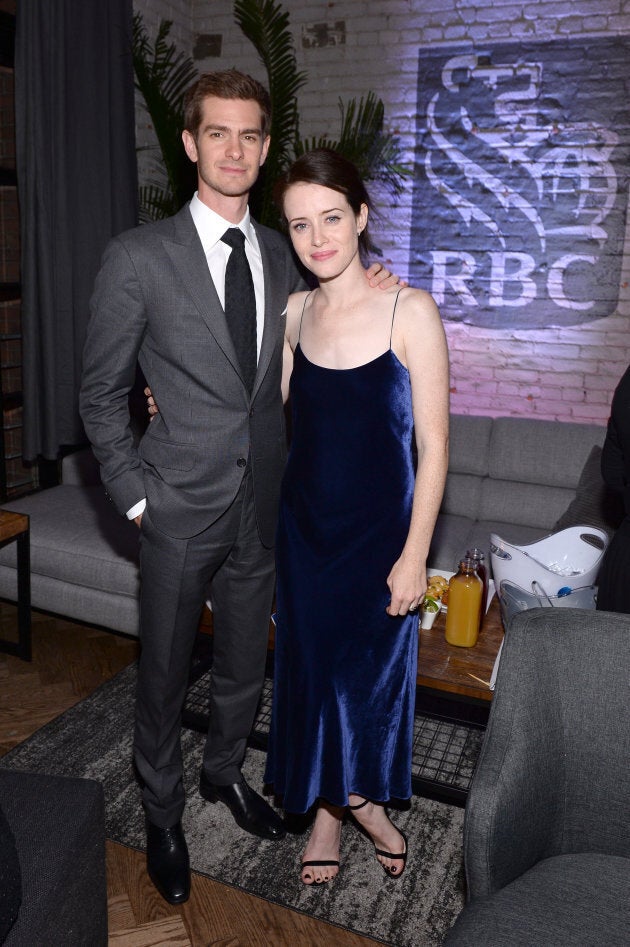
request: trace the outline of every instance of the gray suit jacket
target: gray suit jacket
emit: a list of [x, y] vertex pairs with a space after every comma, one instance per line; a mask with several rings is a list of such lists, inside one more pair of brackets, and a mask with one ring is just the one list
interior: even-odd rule
[[[153, 522], [164, 532], [175, 537], [191, 537], [206, 528], [224, 512], [237, 493], [244, 471], [244, 458], [251, 457], [257, 520], [261, 540], [269, 547], [274, 541], [280, 481], [286, 457], [286, 435], [280, 389], [285, 312], [288, 295], [303, 285], [286, 239], [274, 230], [255, 224], [262, 255], [265, 284], [264, 330], [257, 373], [251, 398], [245, 388], [225, 318], [188, 205], [172, 218], [136, 228], [113, 239], [106, 249], [93, 294], [85, 350], [80, 406], [85, 428], [101, 467], [104, 486], [122, 514], [145, 495]], [[128, 393], [134, 382], [137, 360], [161, 410], [137, 446], [129, 424]]]

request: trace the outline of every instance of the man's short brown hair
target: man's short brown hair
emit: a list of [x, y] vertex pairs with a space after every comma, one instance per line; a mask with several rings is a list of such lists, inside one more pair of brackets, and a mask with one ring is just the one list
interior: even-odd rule
[[187, 92], [184, 101], [184, 127], [196, 138], [202, 119], [203, 102], [209, 95], [224, 99], [252, 100], [258, 103], [261, 111], [263, 137], [268, 136], [271, 122], [271, 101], [269, 93], [262, 84], [247, 74], [232, 69], [202, 74]]

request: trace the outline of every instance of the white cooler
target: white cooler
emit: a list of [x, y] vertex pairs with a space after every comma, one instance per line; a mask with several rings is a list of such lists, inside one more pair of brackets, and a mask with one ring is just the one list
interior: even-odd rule
[[490, 535], [491, 562], [495, 586], [500, 590], [502, 581], [506, 581], [521, 589], [538, 595], [541, 590], [549, 596], [566, 595], [572, 590], [591, 586], [595, 584], [602, 558], [608, 544], [608, 536], [606, 532], [595, 527], [585, 525], [567, 528], [530, 544], [519, 545], [510, 543], [495, 534]]

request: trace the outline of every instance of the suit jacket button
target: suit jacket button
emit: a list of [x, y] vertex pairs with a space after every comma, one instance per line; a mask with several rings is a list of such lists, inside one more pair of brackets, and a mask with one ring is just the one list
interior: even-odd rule
[[247, 462], [246, 459], [241, 457], [237, 461], [237, 466], [241, 468], [245, 467]]

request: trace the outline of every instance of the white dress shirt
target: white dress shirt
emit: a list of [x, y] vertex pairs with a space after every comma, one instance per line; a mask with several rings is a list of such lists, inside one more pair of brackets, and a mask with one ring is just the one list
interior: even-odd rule
[[[213, 282], [223, 308], [225, 304], [225, 272], [231, 248], [220, 239], [229, 227], [237, 226], [245, 235], [245, 250], [252, 274], [256, 301], [257, 343], [257, 356], [259, 358], [264, 326], [264, 278], [261, 254], [256, 234], [247, 208], [244, 218], [236, 225], [224, 219], [201, 201], [196, 191], [189, 206], [193, 221], [199, 235]], [[145, 511], [147, 499], [143, 498], [127, 512], [127, 519], [133, 519]]]

